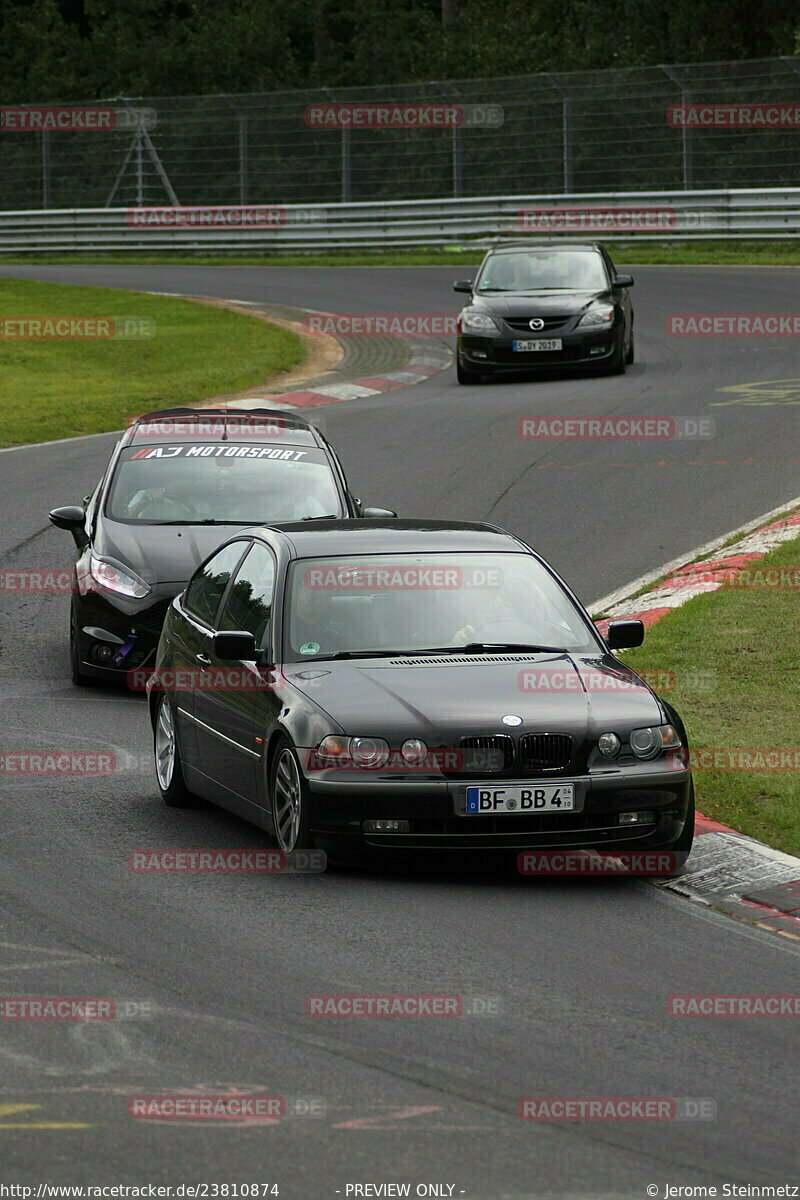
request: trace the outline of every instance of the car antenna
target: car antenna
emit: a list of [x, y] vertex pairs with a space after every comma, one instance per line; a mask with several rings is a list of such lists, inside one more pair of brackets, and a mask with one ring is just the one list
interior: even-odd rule
[[[223, 400], [223, 431], [221, 439], [223, 441], [228, 440], [227, 425], [227, 400]], [[226, 375], [226, 392], [228, 385], [228, 378]]]

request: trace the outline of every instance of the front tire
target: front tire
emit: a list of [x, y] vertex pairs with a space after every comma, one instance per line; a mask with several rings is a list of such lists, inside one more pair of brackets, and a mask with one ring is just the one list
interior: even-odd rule
[[457, 356], [456, 363], [457, 380], [460, 385], [475, 385], [481, 382], [483, 377], [481, 373], [471, 371], [463, 366], [461, 360]]
[[627, 353], [625, 357], [625, 363], [629, 365], [633, 364], [635, 360], [635, 352], [634, 335], [633, 324], [631, 328], [629, 345]]
[[309, 828], [308, 786], [303, 776], [295, 749], [287, 738], [281, 737], [273, 755], [270, 772], [270, 798], [276, 839], [281, 850], [288, 854], [300, 850], [309, 850], [315, 847]]
[[624, 342], [624, 333], [623, 333], [611, 361], [606, 369], [607, 373], [611, 375], [624, 375], [626, 371], [626, 365], [627, 359]]
[[73, 685], [80, 687], [90, 686], [93, 682], [92, 678], [84, 672], [81, 665], [79, 644], [77, 618], [73, 607], [70, 613], [70, 635], [69, 644], [71, 675]]
[[186, 786], [183, 774], [176, 732], [174, 716], [166, 695], [162, 693], [158, 699], [153, 731], [154, 761], [158, 786], [165, 804], [171, 807], [182, 808], [193, 808], [198, 806], [199, 800]]

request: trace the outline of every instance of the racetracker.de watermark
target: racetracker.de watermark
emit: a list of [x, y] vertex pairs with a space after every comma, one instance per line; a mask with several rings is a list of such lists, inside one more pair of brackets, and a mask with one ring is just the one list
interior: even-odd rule
[[387, 101], [368, 103], [316, 103], [307, 106], [304, 112], [304, 121], [309, 128], [335, 130], [365, 129], [382, 130], [394, 129], [435, 130], [462, 128], [498, 128], [504, 124], [504, 108], [495, 104], [456, 104], [430, 103], [410, 104]]
[[151, 108], [125, 108], [86, 106], [1, 106], [0, 111], [0, 133], [47, 133], [54, 132], [103, 133], [128, 130], [147, 130], [155, 128], [157, 121], [157, 111]]
[[456, 1018], [467, 1016], [500, 1016], [502, 1012], [501, 997], [481, 995], [469, 996], [453, 994], [324, 994], [307, 996], [305, 1000], [305, 1016], [320, 1018], [405, 1018], [422, 1019]]
[[583, 670], [579, 673], [572, 669], [533, 666], [524, 668], [518, 671], [517, 682], [518, 689], [523, 692], [570, 693], [597, 693], [642, 691], [649, 687], [659, 693], [673, 692], [676, 687], [676, 672], [665, 669], [641, 669], [633, 676], [624, 675], [613, 670]]
[[0, 996], [0, 1019], [8, 1021], [52, 1021], [87, 1022], [126, 1019], [149, 1018], [154, 1015], [155, 1007], [151, 1000], [122, 1000], [104, 997], [26, 996]]
[[326, 871], [327, 857], [323, 850], [296, 851], [288, 853], [280, 850], [264, 849], [249, 850], [240, 848], [230, 849], [191, 849], [146, 849], [130, 851], [127, 858], [128, 870], [138, 873], [199, 874], [316, 874]]
[[800, 127], [800, 104], [752, 103], [693, 103], [667, 106], [666, 119], [669, 126], [680, 128], [713, 129], [737, 128], [752, 129], [792, 129]]
[[303, 322], [306, 333], [312, 336], [356, 336], [373, 337], [377, 336], [454, 337], [458, 334], [458, 317], [452, 314], [430, 313], [377, 313], [347, 314], [315, 313], [306, 317]]
[[147, 414], [136, 414], [126, 419], [126, 429], [136, 425], [135, 440], [148, 440], [184, 438], [208, 439], [226, 436], [227, 440], [245, 440], [252, 437], [261, 440], [274, 440], [286, 436], [287, 428], [285, 424], [268, 417], [260, 417], [233, 410], [224, 416], [219, 416], [189, 420], [162, 418], [141, 420]]
[[37, 594], [71, 594], [77, 591], [75, 568], [27, 568], [23, 569], [0, 571], [0, 593]]
[[790, 313], [693, 313], [671, 313], [665, 320], [665, 330], [671, 336], [684, 337], [800, 337], [800, 314]]
[[700, 211], [679, 213], [671, 208], [604, 207], [600, 208], [582, 207], [559, 208], [527, 207], [518, 210], [516, 227], [518, 231], [539, 233], [556, 232], [597, 233], [624, 232], [654, 232], [674, 230], [678, 224], [682, 230], [700, 228], [708, 222], [708, 214]]
[[702, 1018], [716, 1017], [729, 1018], [747, 1018], [800, 1017], [800, 994], [681, 994], [668, 997], [667, 1005], [668, 1015], [675, 1017]]
[[239, 1120], [276, 1121], [286, 1117], [288, 1110], [286, 1097], [263, 1095], [196, 1095], [175, 1094], [131, 1096], [128, 1101], [128, 1113], [132, 1118], [144, 1120]]
[[88, 317], [57, 317], [50, 315], [23, 315], [10, 317], [0, 317], [0, 340], [15, 341], [84, 340], [94, 341], [115, 340], [135, 340], [150, 339], [156, 336], [156, 324], [155, 319], [135, 316], [121, 317], [104, 316]]
[[23, 751], [8, 751], [0, 753], [0, 774], [19, 776], [27, 775], [36, 776], [95, 776], [113, 774], [117, 767], [116, 757], [113, 753], [60, 750], [39, 752]]
[[384, 564], [319, 566], [307, 567], [302, 580], [307, 589], [351, 592], [365, 590], [455, 591], [461, 589], [490, 589], [503, 587], [503, 571], [498, 568], [466, 568], [434, 563], [426, 566], [401, 566], [388, 562]]
[[669, 769], [694, 771], [787, 772], [800, 770], [800, 747], [782, 748], [695, 748], [668, 750], [664, 757], [665, 766]]
[[149, 692], [153, 690], [173, 694], [203, 691], [231, 693], [236, 692], [258, 692], [273, 691], [286, 681], [277, 668], [261, 668], [254, 667], [182, 668], [132, 668], [127, 672], [126, 681], [128, 689], [135, 692]]
[[655, 876], [667, 876], [675, 874], [683, 865], [687, 857], [686, 852], [645, 851], [637, 852], [624, 851], [616, 854], [577, 850], [573, 851], [523, 851], [517, 857], [517, 869], [519, 874], [529, 876], [557, 877]]
[[165, 228], [219, 229], [276, 229], [291, 225], [325, 224], [327, 217], [327, 210], [317, 207], [294, 207], [262, 205], [215, 205], [211, 206], [160, 206], [131, 208], [126, 211], [126, 224], [143, 230]]
[[708, 439], [715, 436], [716, 426], [713, 418], [702, 416], [635, 416], [590, 418], [586, 417], [553, 416], [520, 418], [517, 424], [517, 436], [526, 440], [571, 441], [579, 440], [618, 441], [652, 441]]
[[540, 1096], [520, 1098], [517, 1107], [517, 1115], [521, 1120], [534, 1121], [679, 1121], [714, 1120], [717, 1114], [717, 1105], [714, 1099], [705, 1097], [569, 1097]]

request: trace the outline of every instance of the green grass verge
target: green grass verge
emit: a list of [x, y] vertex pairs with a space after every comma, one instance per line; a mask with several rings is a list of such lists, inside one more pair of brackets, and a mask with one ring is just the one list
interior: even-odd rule
[[[464, 246], [423, 248], [416, 250], [393, 249], [381, 252], [357, 250], [307, 254], [256, 254], [249, 252], [218, 254], [159, 252], [110, 252], [106, 254], [22, 254], [1, 260], [6, 264], [85, 264], [126, 263], [132, 265], [153, 265], [160, 264], [211, 266], [219, 265], [288, 266], [475, 266], [482, 260], [486, 246]], [[790, 266], [800, 265], [800, 241], [739, 241], [733, 239], [666, 243], [637, 242], [606, 242], [615, 262], [621, 265], [745, 265]]]
[[[800, 623], [797, 619], [797, 591], [766, 588], [731, 588], [700, 595], [667, 615], [647, 633], [644, 646], [624, 655], [625, 662], [637, 670], [674, 672], [675, 690], [663, 692], [684, 717], [692, 748], [798, 748], [798, 685], [800, 681]], [[699, 770], [695, 776], [697, 803], [703, 813], [784, 851], [800, 856], [800, 774], [796, 771]], [[753, 565], [753, 569], [800, 566], [800, 538], [786, 542]]]
[[0, 278], [0, 319], [27, 317], [136, 317], [151, 321], [154, 336], [143, 339], [90, 339], [16, 340], [0, 335], [0, 445], [5, 446], [121, 429], [129, 416], [140, 412], [192, 403], [220, 393], [235, 392], [261, 385], [272, 373], [304, 361], [303, 341], [294, 333], [253, 317], [189, 301], [116, 290], [39, 283]]

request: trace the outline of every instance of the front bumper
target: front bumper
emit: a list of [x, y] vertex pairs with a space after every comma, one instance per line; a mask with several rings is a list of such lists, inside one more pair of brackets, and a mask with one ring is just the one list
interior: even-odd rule
[[[507, 330], [495, 337], [463, 333], [458, 337], [458, 354], [463, 366], [478, 373], [522, 372], [559, 366], [603, 366], [617, 354], [624, 335], [621, 324], [602, 330], [583, 329], [566, 332], [558, 328], [541, 334]], [[514, 341], [547, 340], [560, 337], [563, 349], [544, 351], [514, 351], [513, 346]]]
[[151, 594], [141, 600], [111, 595], [99, 589], [88, 590], [75, 596], [74, 613], [77, 632], [78, 655], [82, 671], [94, 678], [120, 682], [127, 681], [132, 690], [144, 690], [145, 675], [155, 666], [155, 654], [165, 616], [173, 598], [184, 588], [185, 584], [175, 583], [155, 587]]
[[[574, 812], [519, 815], [464, 816], [466, 786], [486, 783], [486, 779], [406, 778], [377, 777], [364, 780], [361, 771], [320, 771], [307, 776], [310, 799], [310, 825], [318, 846], [334, 854], [338, 846], [359, 858], [374, 851], [515, 851], [538, 848], [607, 849], [659, 849], [669, 847], [681, 834], [690, 805], [691, 772], [643, 764], [629, 770], [553, 778], [497, 779], [498, 785], [570, 782], [576, 786]], [[365, 833], [362, 827], [366, 820], [404, 820], [410, 823], [409, 833]], [[655, 820], [642, 825], [619, 825], [620, 812], [651, 811]]]

